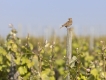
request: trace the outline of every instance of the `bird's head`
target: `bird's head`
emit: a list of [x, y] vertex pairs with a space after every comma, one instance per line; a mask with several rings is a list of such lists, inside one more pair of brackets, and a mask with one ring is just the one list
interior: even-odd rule
[[72, 18], [67, 19], [70, 20], [72, 20]]

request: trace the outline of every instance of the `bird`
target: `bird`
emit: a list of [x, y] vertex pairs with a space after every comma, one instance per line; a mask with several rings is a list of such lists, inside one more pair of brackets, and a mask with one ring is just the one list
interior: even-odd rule
[[62, 25], [63, 26], [59, 28], [65, 27], [66, 27], [66, 28], [71, 26], [72, 24], [72, 18], [69, 18], [67, 22], [66, 23]]

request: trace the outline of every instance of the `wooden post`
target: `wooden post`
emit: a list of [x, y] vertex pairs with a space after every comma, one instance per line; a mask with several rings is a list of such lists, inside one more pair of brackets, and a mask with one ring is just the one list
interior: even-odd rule
[[94, 29], [92, 27], [90, 37], [90, 44], [89, 42], [90, 48], [89, 47], [90, 51], [91, 54], [94, 48]]
[[[69, 65], [71, 60], [72, 54], [72, 28], [67, 28], [67, 41], [66, 54], [67, 58], [66, 65], [68, 65]], [[66, 78], [66, 80], [70, 80], [70, 74], [69, 72]], [[66, 66], [66, 70], [68, 70], [70, 69]]]
[[[72, 55], [72, 28], [70, 27], [72, 24], [72, 18], [69, 18], [67, 22], [66, 23], [62, 25], [63, 26], [59, 28], [66, 27], [67, 29], [67, 41], [66, 54], [66, 59], [67, 57], [66, 64], [66, 70], [69, 71], [69, 69], [68, 65], [70, 64]], [[66, 80], [70, 80], [70, 73], [68, 73], [66, 77]]]
[[90, 35], [90, 52], [91, 54], [94, 48], [94, 36], [92, 35]]

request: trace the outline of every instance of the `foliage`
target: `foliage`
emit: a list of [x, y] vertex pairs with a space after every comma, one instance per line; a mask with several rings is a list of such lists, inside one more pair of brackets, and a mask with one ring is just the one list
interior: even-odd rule
[[[21, 39], [17, 37], [17, 32], [13, 27], [11, 31], [7, 36], [6, 41], [3, 41], [4, 44], [0, 44], [0, 77], [1, 75], [0, 80], [12, 80], [13, 77], [16, 80], [57, 80], [64, 80], [68, 73], [70, 73], [70, 76], [71, 80], [105, 80], [106, 78], [106, 60], [105, 62], [106, 56], [106, 49], [105, 42], [103, 41], [99, 42], [99, 39], [95, 39], [94, 45], [94, 49], [91, 51], [89, 51], [89, 38], [79, 37], [75, 37], [73, 38], [72, 47], [72, 57], [71, 61], [69, 65], [66, 65], [66, 58], [67, 60], [66, 53], [66, 37], [62, 42], [58, 36], [54, 42], [51, 36], [50, 41], [44, 41], [44, 39], [42, 38], [35, 38], [28, 35], [26, 38]], [[69, 70], [65, 70], [66, 66], [70, 69]]]

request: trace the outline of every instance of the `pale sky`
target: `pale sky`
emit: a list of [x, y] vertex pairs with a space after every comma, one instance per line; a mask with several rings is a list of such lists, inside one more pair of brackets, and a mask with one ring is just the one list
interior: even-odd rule
[[47, 31], [47, 30], [49, 26], [49, 31], [50, 33], [53, 28], [58, 34], [66, 34], [66, 28], [64, 28], [60, 29], [61, 25], [67, 21], [69, 17], [73, 19], [73, 25], [74, 29], [77, 34], [87, 34], [91, 33], [98, 34], [106, 34], [106, 0], [0, 0], [0, 35], [7, 35], [10, 30], [8, 27], [8, 24], [11, 23], [12, 23], [17, 30], [23, 34], [24, 33], [29, 33], [35, 35], [41, 34], [41, 35], [45, 34], [49, 34], [44, 32]]

